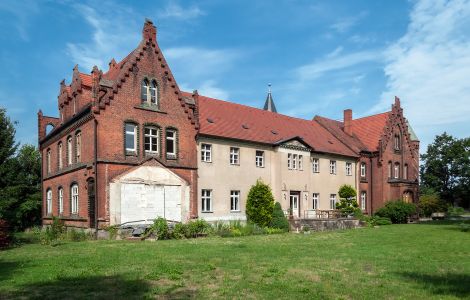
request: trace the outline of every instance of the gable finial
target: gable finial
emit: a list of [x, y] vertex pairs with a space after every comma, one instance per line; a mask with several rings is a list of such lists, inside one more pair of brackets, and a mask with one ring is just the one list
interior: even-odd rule
[[272, 97], [271, 84], [270, 82], [268, 85], [268, 94], [265, 102], [264, 109], [265, 110], [272, 112], [277, 113], [277, 111]]

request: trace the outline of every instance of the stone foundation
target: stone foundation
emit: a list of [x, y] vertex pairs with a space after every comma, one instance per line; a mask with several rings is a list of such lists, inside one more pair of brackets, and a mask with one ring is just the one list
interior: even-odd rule
[[297, 219], [289, 220], [290, 229], [292, 233], [293, 232], [301, 231], [303, 227], [307, 226], [312, 231], [327, 231], [334, 230], [349, 229], [361, 227], [360, 221], [358, 219], [344, 218], [340, 218], [338, 219]]

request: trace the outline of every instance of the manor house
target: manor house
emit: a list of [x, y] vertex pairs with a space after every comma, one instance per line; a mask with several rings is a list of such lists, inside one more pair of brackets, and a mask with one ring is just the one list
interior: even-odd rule
[[58, 99], [58, 117], [50, 117], [38, 112], [38, 133], [42, 162], [43, 224], [49, 223], [53, 215], [63, 219], [68, 226], [98, 228], [108, 225], [151, 221], [159, 216], [175, 221], [186, 221], [193, 218], [201, 218], [209, 221], [224, 220], [245, 220], [246, 199], [250, 188], [259, 179], [270, 185], [275, 198], [293, 218], [318, 217], [320, 212], [334, 209], [338, 198], [338, 188], [344, 184], [352, 185], [358, 192], [357, 201], [364, 213], [371, 214], [388, 200], [401, 199], [410, 202], [417, 202], [419, 165], [419, 142], [403, 113], [399, 99], [395, 98], [390, 111], [353, 120], [353, 112], [346, 108], [342, 122], [318, 116], [308, 120], [278, 114], [270, 90], [263, 109], [246, 106], [204, 96], [194, 92], [181, 91], [157, 42], [156, 27], [147, 19], [143, 28], [141, 42], [129, 55], [119, 62], [112, 59], [106, 71], [94, 67], [90, 74], [81, 73], [76, 65], [70, 84], [61, 81]]

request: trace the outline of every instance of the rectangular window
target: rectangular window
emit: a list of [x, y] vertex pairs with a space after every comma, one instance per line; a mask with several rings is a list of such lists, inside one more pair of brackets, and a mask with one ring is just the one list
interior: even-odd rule
[[336, 194], [330, 194], [330, 209], [334, 210], [335, 208], [336, 210]]
[[62, 143], [63, 142], [59, 143], [58, 148], [58, 165], [59, 169], [62, 169], [63, 166], [62, 155], [63, 157], [62, 152]]
[[364, 191], [361, 192], [361, 198], [360, 196], [361, 202], [361, 208], [362, 210], [366, 210], [366, 201], [367, 197], [366, 196], [366, 192]]
[[403, 177], [406, 181], [408, 178], [408, 166], [406, 163], [403, 168]]
[[303, 170], [303, 157], [302, 155], [298, 155], [298, 168], [299, 170]]
[[71, 188], [71, 213], [74, 214], [78, 214], [78, 186], [77, 184], [73, 184]]
[[394, 138], [394, 149], [396, 150], [400, 150], [400, 135], [395, 135]]
[[400, 167], [398, 163], [396, 163], [394, 167], [394, 178], [397, 179], [399, 178], [400, 171]]
[[363, 161], [363, 163], [361, 163], [360, 170], [360, 176], [362, 177], [366, 177], [366, 165]]
[[230, 164], [233, 165], [238, 165], [239, 163], [239, 148], [233, 147], [231, 147], [230, 150]]
[[47, 162], [46, 160], [47, 166], [47, 172], [48, 174], [51, 173], [51, 150], [47, 150]]
[[391, 178], [392, 176], [392, 164], [390, 161], [388, 164], [388, 178]]
[[77, 133], [76, 138], [76, 161], [77, 163], [81, 161], [81, 133]]
[[319, 208], [319, 193], [313, 193], [312, 198], [313, 202], [312, 203], [312, 208], [316, 210], [317, 209]]
[[46, 197], [47, 195], [46, 201], [47, 199], [46, 206], [46, 211], [47, 215], [53, 214], [52, 213], [52, 190], [48, 189]]
[[211, 153], [212, 145], [208, 144], [201, 144], [201, 161], [206, 162], [211, 162]]
[[312, 161], [312, 168], [314, 173], [319, 173], [319, 159], [317, 158], [313, 158]]
[[292, 169], [292, 154], [288, 153], [288, 169]]
[[159, 151], [158, 143], [159, 141], [159, 132], [158, 128], [154, 127], [145, 127], [144, 130], [144, 149], [146, 153], [153, 154], [157, 154]]
[[69, 137], [67, 140], [67, 161], [68, 165], [72, 165], [73, 152], [72, 149], [72, 137]]
[[211, 201], [212, 195], [212, 190], [204, 189], [202, 190], [201, 199], [202, 200], [201, 207], [201, 211], [204, 212], [211, 212], [212, 210], [212, 199]]
[[258, 151], [257, 149], [256, 154], [255, 163], [256, 161], [256, 167], [264, 167], [264, 151]]
[[58, 191], [59, 203], [59, 214], [62, 215], [63, 213], [63, 190], [61, 187]]
[[131, 151], [136, 152], [137, 149], [136, 144], [137, 144], [136, 139], [136, 131], [137, 127], [136, 125], [127, 123], [126, 125], [125, 123], [125, 145], [126, 151]]
[[167, 129], [166, 132], [166, 155], [172, 156], [176, 156], [176, 131], [174, 130]]
[[231, 191], [230, 194], [230, 204], [231, 210], [232, 212], [236, 212], [240, 211], [239, 203], [240, 195], [240, 191]]
[[346, 175], [348, 176], [352, 176], [352, 163], [350, 162], [346, 162]]
[[297, 169], [297, 154], [293, 154], [292, 157], [292, 169]]
[[336, 161], [332, 160], [330, 160], [329, 168], [330, 174], [336, 174]]

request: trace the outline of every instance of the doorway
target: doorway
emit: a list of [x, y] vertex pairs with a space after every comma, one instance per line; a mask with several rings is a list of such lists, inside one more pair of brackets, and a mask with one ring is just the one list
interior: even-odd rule
[[294, 218], [298, 218], [300, 215], [300, 192], [295, 191], [291, 191], [290, 194], [290, 213]]

